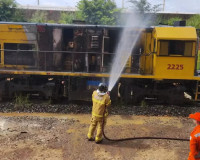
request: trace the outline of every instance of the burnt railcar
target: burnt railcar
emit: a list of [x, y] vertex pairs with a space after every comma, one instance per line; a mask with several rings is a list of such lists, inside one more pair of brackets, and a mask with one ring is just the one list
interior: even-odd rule
[[[41, 97], [48, 98], [54, 98], [65, 97], [69, 99], [90, 100], [92, 91], [95, 89], [100, 81], [108, 81], [113, 58], [115, 55], [115, 49], [118, 44], [123, 27], [121, 26], [111, 26], [89, 25], [75, 24], [71, 25], [53, 24], [14, 23], [13, 23], [0, 23], [0, 45], [1, 49], [0, 60], [0, 97], [10, 97], [21, 92], [32, 94], [37, 94]], [[159, 26], [157, 27], [145, 28], [141, 29], [137, 28], [130, 28], [130, 36], [133, 36], [139, 29], [141, 33], [134, 48], [133, 47], [132, 53], [127, 62], [120, 79], [114, 88], [111, 93], [111, 98], [116, 99], [119, 97], [127, 102], [131, 101], [136, 102], [145, 98], [166, 99], [173, 103], [182, 101], [184, 98], [184, 94], [190, 95], [195, 100], [199, 100], [199, 82], [200, 78], [196, 66], [198, 66], [197, 56], [198, 46], [198, 39], [195, 28], [178, 26], [174, 27]]]
[[[19, 23], [0, 23], [0, 30], [1, 60], [0, 66], [2, 75], [1, 84], [2, 82], [1, 93], [2, 97], [11, 97], [18, 92], [37, 93], [47, 98], [52, 97], [66, 96], [70, 99], [88, 99], [86, 95], [91, 94], [92, 90], [103, 78], [96, 78], [101, 76], [97, 76], [92, 73], [108, 73], [112, 60], [114, 50], [119, 38], [121, 27], [98, 26], [90, 25], [63, 25], [41, 24]], [[77, 96], [77, 91], [79, 94], [80, 88], [87, 93], [82, 96]], [[22, 83], [19, 84], [20, 78]], [[84, 74], [88, 74], [89, 76], [85, 76]], [[34, 81], [38, 83], [33, 84]], [[4, 87], [6, 86], [13, 86], [11, 87]]]

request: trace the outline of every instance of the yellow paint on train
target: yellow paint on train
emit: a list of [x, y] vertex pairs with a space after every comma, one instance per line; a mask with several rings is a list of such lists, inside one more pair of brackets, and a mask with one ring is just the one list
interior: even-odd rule
[[[13, 74], [20, 75], [39, 75], [56, 76], [63, 76], [80, 77], [109, 77], [109, 74], [103, 73], [92, 73], [74, 72], [65, 72], [47, 71], [28, 71], [23, 70], [19, 71], [13, 70], [0, 70], [0, 74], [5, 74], [9, 75]], [[121, 78], [130, 78], [147, 79], [153, 79], [157, 80], [170, 79], [187, 80], [200, 80], [200, 77], [198, 76], [188, 76], [184, 77], [174, 76], [172, 79], [169, 75], [166, 79], [166, 76], [159, 75], [157, 76], [153, 75], [149, 75], [133, 74], [121, 74]]]
[[154, 59], [156, 62], [154, 68], [154, 75], [164, 79], [164, 78], [171, 79], [191, 79], [194, 75], [194, 65], [195, 67], [194, 58], [192, 57], [159, 57], [155, 56]]
[[155, 35], [154, 35], [157, 39], [158, 40], [162, 39], [163, 40], [178, 40], [176, 39], [181, 40], [192, 40], [196, 41], [197, 39], [196, 29], [193, 27], [155, 27], [154, 32]]
[[22, 25], [10, 24], [1, 24], [0, 31], [0, 43], [28, 43], [28, 40], [26, 34]]
[[151, 49], [152, 37], [152, 33], [143, 33], [143, 37], [144, 49], [144, 54], [141, 55], [140, 62], [140, 69], [142, 74], [152, 74], [153, 72], [153, 50]]
[[[152, 34], [152, 39], [148, 38], [146, 43], [151, 46], [151, 52], [153, 56], [152, 60], [149, 55], [149, 57], [144, 55], [142, 58], [148, 58], [154, 62], [152, 63], [147, 63], [144, 61], [140, 64], [148, 66], [148, 70], [144, 68], [144, 74], [149, 74], [149, 69], [150, 70], [153, 70], [153, 74], [155, 79], [193, 79], [194, 75], [195, 67], [195, 55], [197, 38], [196, 29], [192, 27], [155, 27]], [[148, 56], [149, 51], [148, 46], [145, 51], [145, 52]], [[183, 52], [177, 54], [177, 50]], [[185, 47], [183, 51], [180, 47]], [[176, 42], [177, 46], [173, 46]], [[170, 48], [170, 43], [173, 48], [171, 46], [171, 51]], [[145, 66], [141, 66], [142, 69]], [[181, 44], [185, 44], [183, 45], [181, 46]], [[150, 33], [149, 36], [150, 38]]]
[[[0, 63], [1, 61], [0, 67], [3, 68], [9, 68], [15, 66], [13, 65], [4, 65], [4, 44], [7, 43], [28, 43], [28, 40], [26, 34], [22, 25], [12, 24], [1, 24], [0, 29], [0, 36], [1, 52], [1, 59]], [[26, 67], [22, 66], [19, 66], [15, 68], [21, 69], [23, 69]]]
[[[126, 78], [139, 78], [164, 79], [177, 79], [196, 80], [200, 80], [200, 78], [194, 76], [196, 59], [195, 60], [196, 52], [197, 38], [196, 29], [192, 27], [155, 27], [151, 32], [143, 31], [141, 37], [144, 49], [143, 53], [141, 54], [140, 61], [140, 74], [130, 74], [131, 70], [127, 70], [127, 74], [122, 74], [121, 77]], [[0, 33], [1, 55], [0, 74], [23, 74], [46, 75], [74, 76], [102, 77], [109, 77], [109, 74], [101, 73], [90, 73], [62, 72], [28, 71], [22, 70], [28, 67], [26, 66], [15, 66], [16, 70], [6, 70], [6, 68], [14, 67], [11, 65], [4, 65], [4, 43], [29, 43], [28, 40], [26, 31], [24, 29], [23, 25], [11, 24], [1, 24], [0, 29]], [[181, 54], [177, 54], [177, 51], [172, 48], [170, 51], [170, 45], [174, 45], [175, 43], [180, 44], [184, 44], [184, 50]], [[131, 58], [128, 59], [127, 66], [130, 67], [131, 65]]]

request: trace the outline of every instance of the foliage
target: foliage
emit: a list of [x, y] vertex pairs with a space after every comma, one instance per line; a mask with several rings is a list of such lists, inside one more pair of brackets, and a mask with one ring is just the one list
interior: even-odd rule
[[152, 6], [147, 0], [129, 0], [129, 2], [133, 4], [133, 6], [136, 10], [142, 14], [146, 13], [147, 12], [155, 13], [161, 10], [160, 5], [161, 7], [161, 4], [155, 5]]
[[21, 10], [16, 9], [17, 4], [16, 4], [15, 0], [0, 0], [0, 21], [24, 21], [23, 15], [21, 11]]
[[80, 18], [84, 19], [87, 23], [94, 24], [115, 25], [117, 22], [119, 14], [118, 13], [122, 10], [118, 9], [117, 8], [116, 3], [111, 0], [81, 0], [78, 4], [77, 6], [79, 10], [79, 14]]
[[17, 9], [17, 11], [16, 9], [12, 18], [12, 21], [17, 22], [25, 22], [26, 21], [24, 17], [25, 17], [23, 12], [22, 11], [22, 10]]
[[192, 26], [197, 28], [200, 29], [200, 14], [196, 15], [195, 15], [190, 18], [187, 20], [187, 24], [188, 26]]
[[181, 21], [183, 19], [179, 17], [174, 17], [170, 18], [167, 22], [167, 24], [173, 26], [175, 21]]
[[167, 26], [167, 20], [166, 19], [162, 19], [164, 18], [160, 15], [157, 15], [155, 20], [152, 25], [157, 26], [157, 25], [166, 24]]
[[[158, 16], [154, 25], [162, 24], [169, 25], [173, 25], [175, 21], [180, 21], [184, 20], [182, 18], [177, 16], [175, 17], [173, 17], [169, 19], [163, 19], [162, 16]], [[186, 23], [187, 21], [187, 26], [192, 26], [196, 28], [199, 28], [200, 30], [200, 14], [196, 15], [195, 15], [191, 17], [188, 19], [187, 19]]]
[[30, 22], [41, 23], [47, 23], [48, 19], [47, 21], [47, 12], [43, 11], [36, 11], [33, 15], [31, 19], [30, 18]]
[[21, 94], [17, 95], [15, 95], [15, 102], [14, 102], [16, 107], [21, 107], [26, 105], [30, 105], [29, 96], [27, 95], [25, 96]]
[[60, 18], [59, 23], [66, 24], [70, 24], [74, 21], [73, 20], [77, 19], [77, 14], [73, 12], [65, 13], [67, 12], [62, 12], [60, 16]]
[[57, 23], [53, 20], [48, 20], [47, 23]]
[[146, 107], [147, 105], [146, 101], [144, 100], [142, 100], [140, 106], [142, 107]]
[[173, 26], [175, 21], [180, 21], [183, 19], [180, 17], [173, 17], [169, 19], [164, 19], [162, 15], [160, 15], [162, 16], [158, 15], [153, 25], [169, 25]]

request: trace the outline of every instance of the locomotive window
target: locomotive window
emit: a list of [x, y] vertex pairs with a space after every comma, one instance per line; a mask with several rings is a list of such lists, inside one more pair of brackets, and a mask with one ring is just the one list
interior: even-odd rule
[[169, 41], [169, 55], [184, 55], [185, 42], [183, 41]]
[[160, 44], [160, 55], [167, 56], [165, 55], [169, 55], [168, 54], [169, 50], [168, 52], [169, 48], [168, 50], [169, 45], [168, 41], [161, 41]]
[[192, 56], [193, 42], [185, 42], [185, 46], [184, 55], [187, 56]]
[[167, 55], [176, 56], [192, 56], [192, 54], [193, 42], [189, 41], [185, 41], [171, 40], [170, 41], [166, 40], [162, 40], [161, 42], [160, 40], [160, 55], [163, 56], [169, 56]]
[[35, 45], [33, 44], [25, 44], [9, 43], [5, 43], [4, 46], [5, 51], [4, 52], [4, 63], [8, 65], [28, 65], [33, 66], [35, 63], [35, 58], [34, 60], [35, 54]]

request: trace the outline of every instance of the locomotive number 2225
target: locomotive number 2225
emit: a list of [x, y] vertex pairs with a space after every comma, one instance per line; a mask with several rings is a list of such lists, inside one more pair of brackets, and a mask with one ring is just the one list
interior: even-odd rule
[[167, 69], [170, 70], [183, 70], [184, 69], [184, 65], [182, 64], [168, 64], [168, 65]]

